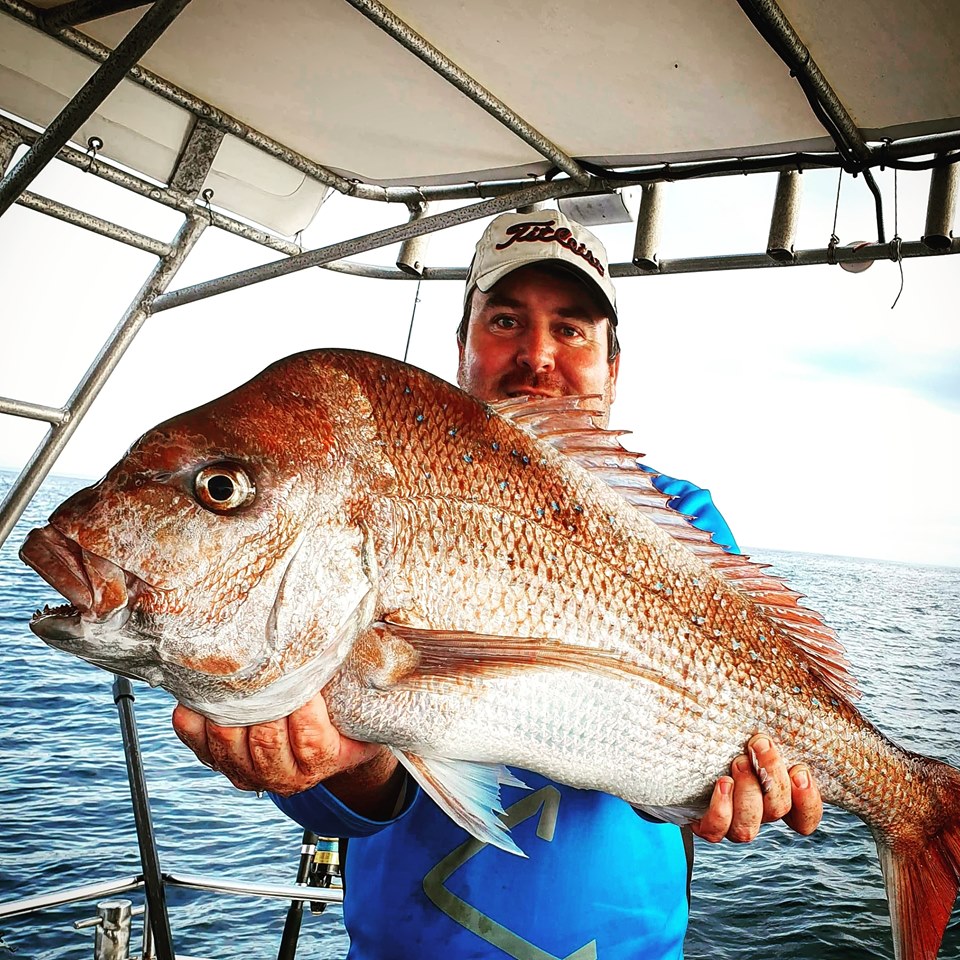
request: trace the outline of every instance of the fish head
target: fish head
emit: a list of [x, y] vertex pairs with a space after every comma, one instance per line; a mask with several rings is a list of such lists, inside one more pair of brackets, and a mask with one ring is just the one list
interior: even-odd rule
[[186, 704], [217, 720], [250, 723], [285, 715], [320, 689], [374, 611], [376, 565], [370, 531], [364, 524], [364, 496], [390, 482], [390, 465], [360, 448], [369, 432], [369, 407], [344, 378], [322, 365], [312, 370], [299, 356], [273, 367], [234, 392], [149, 430], [99, 482], [73, 495], [56, 509], [46, 526], [29, 533], [20, 557], [64, 596], [68, 604], [36, 614], [30, 628], [46, 642], [112, 671], [165, 687]]

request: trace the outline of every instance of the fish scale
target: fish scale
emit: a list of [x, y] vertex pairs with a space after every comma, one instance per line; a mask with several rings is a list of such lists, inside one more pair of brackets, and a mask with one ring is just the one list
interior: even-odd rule
[[[416, 368], [366, 353], [309, 351], [280, 361], [234, 392], [149, 431], [102, 482], [58, 507], [49, 526], [31, 533], [20, 554], [74, 604], [36, 616], [31, 628], [51, 644], [166, 687], [183, 702], [221, 723], [254, 723], [287, 715], [322, 688], [333, 723], [348, 736], [388, 744], [433, 800], [476, 838], [518, 852], [496, 813], [499, 784], [513, 782], [504, 763], [575, 786], [606, 791], [670, 820], [696, 817], [717, 781], [756, 732], [773, 736], [789, 764], [806, 763], [815, 773], [824, 799], [854, 812], [869, 824], [877, 843], [890, 905], [896, 960], [934, 960], [956, 895], [960, 868], [960, 772], [933, 760], [907, 753], [885, 738], [855, 708], [856, 687], [834, 633], [785, 584], [745, 558], [729, 555], [674, 511], [613, 433], [593, 427], [589, 397], [483, 404]], [[203, 472], [216, 476], [225, 501], [211, 501], [198, 479]]]

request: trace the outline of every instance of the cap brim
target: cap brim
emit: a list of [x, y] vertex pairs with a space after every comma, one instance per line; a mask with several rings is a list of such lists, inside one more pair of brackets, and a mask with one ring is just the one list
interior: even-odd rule
[[[580, 282], [599, 298], [600, 303], [604, 307], [608, 319], [615, 327], [618, 322], [616, 310], [601, 285], [593, 280], [586, 272], [560, 258], [548, 257], [533, 259], [526, 257], [501, 264], [476, 279], [473, 285], [482, 292], [487, 293], [502, 279], [518, 269], [533, 266], [555, 266], [562, 269]], [[469, 297], [472, 289], [467, 289], [465, 297]]]

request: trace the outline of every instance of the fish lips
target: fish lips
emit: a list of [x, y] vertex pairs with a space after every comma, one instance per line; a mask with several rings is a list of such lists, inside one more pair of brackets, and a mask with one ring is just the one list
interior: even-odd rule
[[69, 650], [89, 636], [90, 628], [95, 626], [97, 633], [118, 631], [126, 624], [137, 592], [138, 579], [110, 561], [91, 553], [52, 525], [30, 531], [21, 548], [19, 557], [69, 602], [65, 605], [36, 612], [30, 623], [31, 630], [46, 642]]

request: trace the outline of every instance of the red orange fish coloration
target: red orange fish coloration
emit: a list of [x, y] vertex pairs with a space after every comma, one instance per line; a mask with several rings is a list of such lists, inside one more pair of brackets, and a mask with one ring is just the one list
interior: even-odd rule
[[116, 672], [161, 684], [184, 703], [221, 723], [248, 724], [287, 715], [322, 688], [334, 723], [350, 737], [389, 744], [424, 788], [454, 819], [483, 840], [516, 850], [496, 814], [498, 783], [511, 781], [505, 765], [534, 770], [560, 782], [614, 794], [667, 820], [700, 816], [716, 780], [757, 731], [773, 736], [789, 765], [803, 761], [813, 769], [825, 799], [862, 817], [876, 838], [889, 899], [897, 960], [934, 960], [955, 900], [960, 872], [960, 773], [943, 763], [904, 751], [885, 738], [852, 705], [858, 691], [833, 632], [778, 579], [743, 557], [728, 555], [672, 510], [612, 433], [593, 428], [590, 399], [517, 400], [490, 406], [415, 368], [374, 355], [332, 350], [303, 353], [280, 361], [236, 391], [149, 431], [99, 484], [70, 498], [24, 544], [21, 556], [66, 597], [70, 606], [36, 616], [31, 627], [45, 640]]

